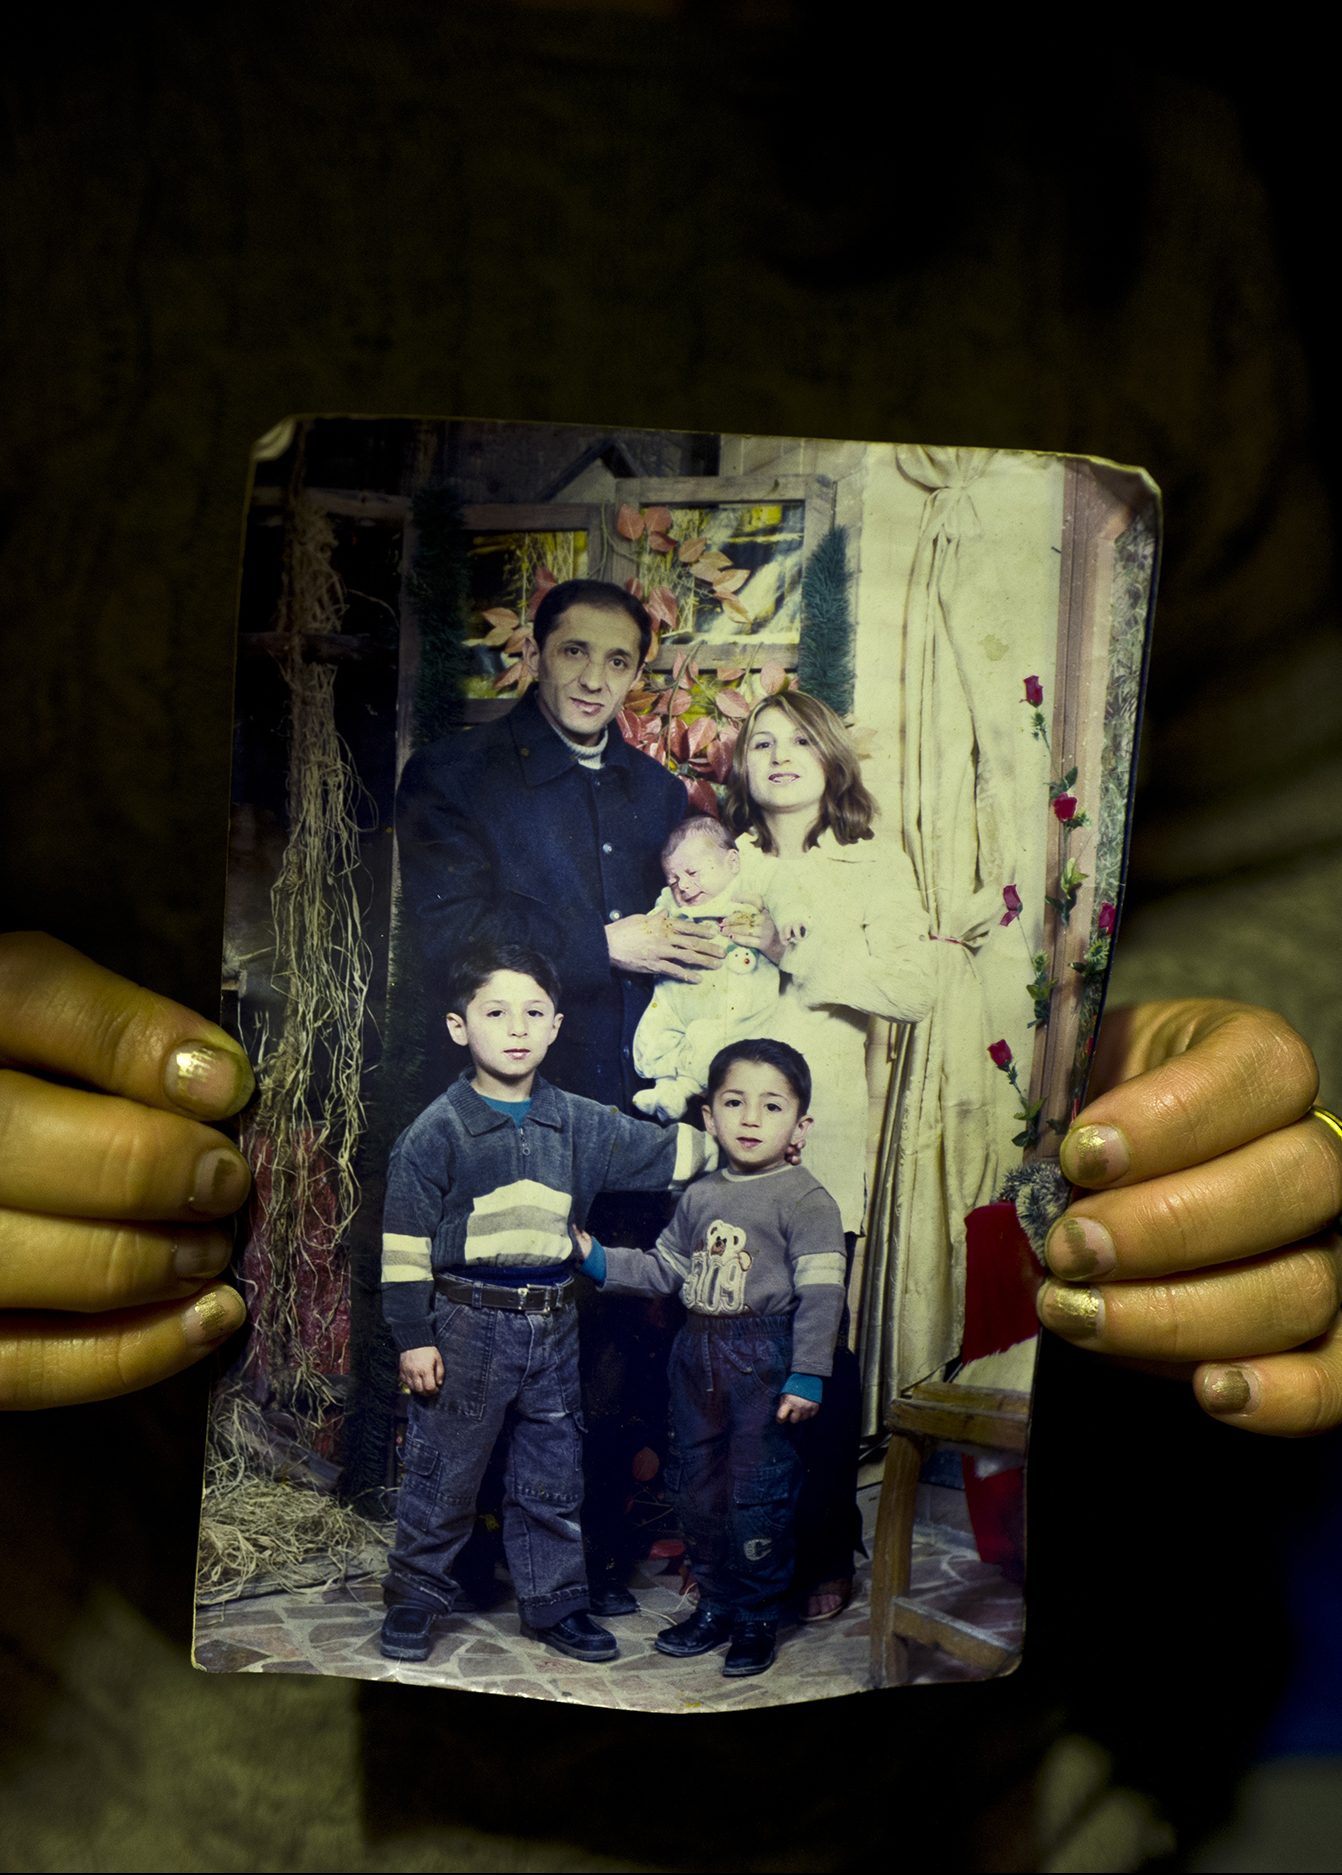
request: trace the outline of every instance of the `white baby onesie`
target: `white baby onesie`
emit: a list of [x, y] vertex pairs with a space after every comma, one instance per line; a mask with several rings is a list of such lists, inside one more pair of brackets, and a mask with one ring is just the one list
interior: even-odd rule
[[[643, 1112], [668, 1120], [681, 1118], [690, 1102], [703, 1093], [713, 1055], [730, 1043], [776, 1033], [780, 988], [779, 969], [760, 951], [732, 942], [720, 967], [691, 982], [660, 978], [639, 1024], [632, 1044], [635, 1072], [655, 1085], [634, 1095], [634, 1104]], [[755, 900], [737, 898], [735, 886], [690, 908], [678, 907], [668, 886], [659, 896], [653, 911], [690, 920], [716, 935], [724, 919]]]

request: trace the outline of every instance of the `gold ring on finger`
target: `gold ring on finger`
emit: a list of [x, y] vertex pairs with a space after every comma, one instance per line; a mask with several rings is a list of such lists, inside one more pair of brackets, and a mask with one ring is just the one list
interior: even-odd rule
[[[1310, 1110], [1311, 1116], [1319, 1120], [1342, 1141], [1342, 1119], [1330, 1110], [1314, 1105]], [[1333, 1223], [1334, 1231], [1342, 1231], [1342, 1216]]]
[[1312, 1116], [1320, 1120], [1342, 1141], [1342, 1118], [1331, 1111], [1320, 1106], [1313, 1106], [1310, 1111]]

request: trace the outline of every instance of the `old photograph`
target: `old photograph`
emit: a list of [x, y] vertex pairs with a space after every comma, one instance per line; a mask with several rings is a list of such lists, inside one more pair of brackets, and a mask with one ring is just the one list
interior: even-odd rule
[[241, 1122], [256, 1189], [236, 1267], [251, 1327], [212, 1399], [194, 1658], [210, 1671], [329, 1673], [665, 1712], [715, 1711], [1009, 1672], [1020, 1658], [1025, 1610], [1024, 1476], [1043, 1236], [1068, 1200], [1056, 1148], [1080, 1107], [1122, 901], [1129, 803], [1158, 539], [1158, 495], [1143, 472], [1089, 459], [986, 449], [458, 420], [290, 417], [255, 447], [240, 586], [236, 721], [223, 991], [225, 1019], [258, 1063], [258, 1097]]

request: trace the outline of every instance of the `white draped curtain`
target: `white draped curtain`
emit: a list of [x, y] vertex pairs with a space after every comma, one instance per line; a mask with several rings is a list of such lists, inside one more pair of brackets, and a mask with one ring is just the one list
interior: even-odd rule
[[976, 955], [1003, 913], [1002, 887], [1014, 879], [1013, 768], [1020, 756], [1018, 688], [973, 650], [984, 631], [976, 609], [956, 606], [963, 564], [982, 536], [974, 489], [994, 458], [991, 451], [904, 448], [896, 454], [899, 473], [924, 492], [918, 539], [905, 601], [900, 736], [902, 837], [927, 908], [937, 975], [934, 1012], [925, 1022], [897, 1030], [870, 1211], [861, 1314], [861, 1351], [868, 1430], [876, 1430], [894, 1393], [934, 1373], [959, 1353], [963, 1330], [965, 1214], [994, 1195], [1003, 1125], [1003, 1080], [986, 1055], [990, 1020]]

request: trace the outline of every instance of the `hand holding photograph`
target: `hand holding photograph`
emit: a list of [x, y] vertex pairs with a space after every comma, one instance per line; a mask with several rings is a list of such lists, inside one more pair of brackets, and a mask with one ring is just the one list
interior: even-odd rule
[[334, 1673], [668, 1712], [724, 1710], [1011, 1671], [1023, 1645], [1025, 1460], [1044, 1237], [1069, 1200], [1057, 1149], [1081, 1107], [1122, 899], [1129, 802], [1157, 552], [1158, 496], [1147, 476], [1100, 461], [988, 450], [483, 422], [308, 418], [284, 422], [255, 451], [242, 582], [224, 1016], [260, 1066], [243, 1142], [257, 1181], [239, 1272], [252, 1330], [212, 1400], [194, 1659], [207, 1670]]

